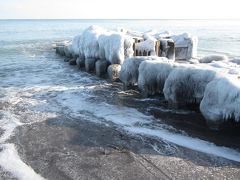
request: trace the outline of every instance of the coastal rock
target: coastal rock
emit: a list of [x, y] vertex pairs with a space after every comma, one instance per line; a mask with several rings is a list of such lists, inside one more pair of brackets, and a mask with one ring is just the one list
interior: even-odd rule
[[121, 68], [121, 65], [117, 64], [113, 64], [109, 66], [107, 70], [108, 75], [109, 79], [113, 82], [119, 80], [119, 76]]
[[175, 45], [175, 59], [178, 60], [188, 60], [192, 58], [197, 58], [197, 54], [198, 38], [196, 36], [192, 36], [192, 35], [188, 33], [184, 33], [179, 35], [173, 35], [169, 37], [174, 41]]
[[147, 60], [142, 62], [139, 67], [138, 87], [141, 92], [143, 96], [147, 97], [149, 95], [154, 95], [160, 93], [162, 93], [165, 81], [170, 73], [174, 67], [174, 63], [172, 62], [168, 62], [168, 60], [166, 58], [162, 57], [157, 60]]
[[95, 69], [95, 65], [96, 59], [92, 58], [86, 58], [85, 61], [85, 68], [87, 72], [93, 72]]
[[212, 70], [207, 69], [189, 65], [190, 66], [182, 67], [178, 67], [176, 68], [171, 72], [166, 80], [163, 91], [164, 93], [165, 98], [170, 104], [174, 104], [178, 106], [182, 106], [190, 104], [199, 104], [203, 98], [205, 89], [208, 83], [212, 81], [216, 76], [216, 72]]
[[106, 74], [107, 73], [107, 69], [109, 65], [109, 62], [105, 60], [100, 59], [102, 60], [97, 60], [95, 64], [96, 74], [99, 78], [100, 77]]
[[133, 38], [124, 34], [120, 33], [116, 33], [108, 32], [107, 33], [100, 35], [98, 40], [99, 44], [99, 55], [100, 59], [106, 59], [111, 64], [122, 64], [125, 58], [133, 56]]
[[92, 58], [99, 59], [99, 46], [98, 39], [100, 35], [106, 32], [107, 31], [103, 28], [98, 26], [91, 26], [88, 28], [83, 32], [79, 41], [79, 53], [83, 55], [86, 59], [88, 58]]
[[175, 44], [173, 40], [171, 39], [161, 39], [160, 41], [161, 57], [165, 57], [172, 60], [175, 60]]
[[78, 57], [76, 61], [77, 66], [80, 68], [86, 67], [85, 66], [85, 59], [83, 58]]
[[200, 59], [199, 60], [200, 63], [211, 63], [213, 61], [228, 61], [228, 57], [225, 55], [207, 55], [209, 56], [205, 56]]
[[226, 76], [224, 77], [216, 78], [207, 85], [203, 98], [200, 105], [200, 110], [206, 119], [208, 124], [210, 128], [214, 129], [218, 129], [221, 124], [226, 121], [229, 121], [240, 122], [240, 79], [230, 76]]
[[76, 58], [72, 58], [74, 59], [69, 60], [69, 65], [77, 65], [76, 62]]
[[65, 56], [64, 50], [64, 46], [57, 46], [56, 49], [56, 53], [62, 56]]
[[69, 58], [74, 57], [72, 55], [73, 53], [72, 44], [68, 44], [70, 45], [64, 46], [64, 52], [65, 56]]
[[139, 57], [141, 56], [137, 57], [127, 58], [123, 63], [121, 67], [120, 75], [119, 77], [121, 81], [122, 83], [123, 81], [124, 89], [126, 90], [130, 87], [134, 86], [137, 83], [138, 79], [139, 72], [138, 69], [140, 65], [143, 61], [150, 60], [155, 60], [159, 59], [159, 58], [155, 56]]

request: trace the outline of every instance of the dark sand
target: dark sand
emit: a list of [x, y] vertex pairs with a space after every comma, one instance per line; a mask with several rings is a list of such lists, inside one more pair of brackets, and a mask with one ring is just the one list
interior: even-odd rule
[[[17, 128], [15, 136], [10, 141], [14, 142], [22, 159], [38, 173], [45, 178], [52, 180], [81, 179], [134, 179], [138, 180], [155, 179], [233, 179], [235, 180], [240, 179], [240, 163], [235, 162], [187, 149], [152, 138], [148, 138], [139, 136], [133, 136], [124, 132], [120, 129], [111, 124], [100, 124], [74, 119], [69, 119], [62, 117], [55, 119], [50, 119], [47, 121]], [[158, 152], [154, 150], [151, 145], [158, 145]], [[4, 179], [8, 179], [7, 176], [0, 175]]]

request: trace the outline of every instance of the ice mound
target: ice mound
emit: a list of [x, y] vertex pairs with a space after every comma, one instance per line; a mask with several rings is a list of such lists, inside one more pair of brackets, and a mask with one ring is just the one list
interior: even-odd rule
[[216, 77], [216, 71], [203, 68], [190, 65], [186, 66], [181, 66], [176, 68], [171, 72], [166, 80], [163, 91], [164, 93], [165, 99], [169, 102], [178, 105], [195, 104], [199, 104], [201, 101], [203, 97], [206, 85]]
[[73, 50], [72, 45], [70, 42], [68, 45], [64, 46], [64, 55], [69, 58], [71, 58], [73, 53]]
[[200, 105], [200, 109], [202, 113], [206, 119], [211, 128], [217, 128], [219, 124], [220, 124], [227, 120], [233, 120], [236, 122], [240, 122], [240, 79], [235, 76], [223, 76], [218, 78], [217, 78], [208, 84], [205, 91], [203, 100], [202, 100]]
[[173, 35], [170, 37], [175, 43], [175, 58], [178, 59], [185, 59], [187, 60], [193, 58], [197, 58], [197, 51], [198, 39], [197, 37], [192, 35], [188, 33], [182, 33], [184, 34], [177, 35]]
[[154, 38], [150, 38], [142, 42], [140, 42], [135, 44], [135, 49], [142, 52], [147, 51], [145, 52], [150, 52], [150, 55], [156, 55], [155, 50], [155, 45], [157, 40]]
[[83, 32], [79, 41], [79, 53], [83, 55], [84, 55], [85, 58], [94, 58], [99, 59], [99, 46], [98, 39], [100, 35], [106, 32], [107, 31], [103, 28], [98, 26], [91, 26], [88, 28]]
[[153, 95], [157, 94], [158, 93], [162, 93], [165, 81], [170, 73], [174, 67], [174, 63], [172, 61], [168, 61], [168, 59], [163, 57], [159, 58], [157, 59], [159, 60], [150, 60], [144, 61], [140, 64], [139, 68], [138, 87], [144, 96]]
[[137, 57], [127, 58], [122, 65], [120, 73], [120, 79], [123, 83], [124, 84], [124, 88], [126, 88], [130, 86], [132, 86], [136, 84], [138, 80], [138, 73], [139, 75], [138, 69], [140, 65], [143, 61], [150, 60], [157, 60], [158, 58], [159, 57], [149, 56], [147, 57]]
[[79, 55], [79, 45], [81, 37], [81, 35], [78, 35], [74, 37], [72, 41], [72, 45], [73, 57], [78, 57]]
[[101, 59], [105, 59], [111, 63], [112, 64], [122, 64], [125, 58], [133, 56], [133, 38], [127, 35], [120, 33], [112, 33], [108, 32], [99, 36], [99, 58]]
[[225, 55], [209, 55], [205, 56], [200, 59], [199, 60], [200, 63], [210, 63], [214, 61], [228, 61], [228, 57]]

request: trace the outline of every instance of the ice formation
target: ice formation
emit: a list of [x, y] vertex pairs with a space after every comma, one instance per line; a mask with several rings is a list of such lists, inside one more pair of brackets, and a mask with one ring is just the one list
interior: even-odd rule
[[200, 105], [200, 110], [206, 119], [208, 123], [212, 128], [216, 128], [222, 123], [227, 120], [233, 120], [237, 122], [240, 122], [240, 79], [235, 76], [234, 76], [228, 75], [230, 76], [223, 76], [215, 79], [207, 85], [204, 95], [204, 97]]
[[158, 93], [162, 93], [165, 81], [170, 73], [174, 67], [174, 63], [168, 62], [169, 61], [165, 58], [163, 57], [156, 60], [150, 60], [144, 61], [140, 64], [139, 68], [138, 87], [144, 96], [153, 95], [157, 94]]
[[154, 38], [149, 38], [146, 40], [135, 44], [135, 49], [142, 52], [147, 51], [145, 52], [150, 52], [150, 55], [156, 55], [155, 50], [155, 45], [157, 40]]
[[109, 79], [113, 82], [113, 81], [117, 81], [119, 79], [119, 75], [121, 70], [121, 65], [117, 64], [113, 64], [109, 66], [107, 70], [108, 75]]
[[71, 58], [73, 53], [73, 51], [72, 44], [70, 43], [66, 46], [64, 46], [64, 55], [69, 58]]
[[196, 58], [197, 56], [197, 52], [198, 38], [195, 36], [190, 35], [192, 34], [186, 33], [182, 33], [184, 34], [177, 35], [173, 35], [170, 37], [175, 43], [175, 58], [178, 59], [187, 59], [187, 60], [192, 58]]
[[72, 41], [72, 47], [73, 51], [72, 49], [73, 55], [71, 56], [75, 57], [78, 57], [79, 55], [79, 45], [81, 37], [81, 35], [78, 35], [74, 37]]
[[195, 104], [199, 104], [203, 97], [206, 85], [216, 77], [216, 71], [211, 70], [194, 66], [189, 65], [184, 67], [185, 66], [175, 68], [169, 75], [165, 83], [163, 92], [164, 92], [165, 99], [171, 103], [178, 105]]
[[175, 44], [173, 40], [171, 39], [166, 39], [164, 38], [160, 40], [160, 44], [161, 54], [162, 57], [167, 57], [168, 59], [175, 60]]
[[95, 64], [96, 75], [100, 77], [106, 74], [108, 66], [109, 66], [109, 62], [103, 59], [99, 59], [101, 60], [97, 60]]
[[[202, 113], [209, 123], [216, 124], [221, 123], [225, 120], [231, 120], [239, 121], [240, 114], [239, 99], [240, 63], [239, 59], [228, 60], [228, 57], [224, 55], [210, 55], [197, 59], [197, 50], [198, 38], [187, 33], [177, 35], [170, 32], [166, 32], [160, 33], [154, 30], [145, 32], [140, 32], [127, 30], [115, 31], [110, 31], [98, 26], [91, 26], [80, 35], [75, 36], [72, 40], [56, 47], [56, 52], [69, 58], [73, 58], [69, 63], [74, 65], [76, 64], [80, 67], [85, 67], [86, 71], [95, 71], [98, 76], [102, 76], [107, 73], [108, 77], [113, 81], [120, 79], [126, 88], [137, 84], [139, 89], [144, 96], [163, 93], [166, 100], [171, 103], [178, 105], [195, 104], [197, 105], [201, 103], [200, 108]], [[133, 46], [135, 49], [135, 55], [144, 55], [144, 57], [133, 57]], [[174, 62], [175, 58], [177, 60], [188, 60], [183, 63]]]
[[99, 59], [99, 46], [98, 39], [100, 35], [106, 32], [106, 30], [101, 27], [97, 26], [91, 26], [88, 28], [83, 32], [79, 41], [79, 52], [82, 56], [83, 54], [85, 58], [92, 58]]
[[205, 56], [200, 59], [199, 60], [200, 63], [210, 63], [214, 61], [227, 61], [228, 59], [229, 58], [225, 55], [208, 55], [206, 56]]
[[127, 58], [122, 65], [120, 73], [120, 79], [123, 83], [125, 88], [132, 86], [136, 84], [138, 80], [138, 73], [139, 75], [138, 69], [140, 65], [143, 61], [150, 60], [156, 60], [159, 58], [155, 56], [148, 56], [146, 57], [137, 57]]
[[109, 33], [110, 32], [100, 35], [99, 40], [99, 50], [100, 48], [99, 57], [101, 59], [105, 59], [111, 63], [112, 64], [122, 64], [125, 58], [130, 57], [133, 55], [133, 38], [124, 34], [118, 33]]

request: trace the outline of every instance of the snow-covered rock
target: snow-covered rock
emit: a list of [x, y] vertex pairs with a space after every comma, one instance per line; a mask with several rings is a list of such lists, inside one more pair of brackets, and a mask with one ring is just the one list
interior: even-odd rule
[[206, 56], [205, 56], [199, 59], [199, 62], [202, 63], [210, 63], [214, 61], [227, 61], [228, 59], [229, 58], [225, 55], [208, 55]]
[[109, 79], [113, 82], [118, 80], [119, 78], [119, 74], [121, 69], [121, 65], [117, 64], [113, 64], [109, 66], [108, 67], [107, 71]]
[[169, 62], [166, 58], [160, 56], [158, 60], [147, 60], [142, 62], [139, 67], [138, 87], [143, 95], [146, 96], [150, 95], [154, 95], [158, 93], [162, 93], [165, 81], [170, 73], [174, 67], [174, 63], [173, 62]]
[[138, 79], [138, 74], [139, 74], [138, 70], [139, 66], [143, 61], [150, 60], [155, 60], [159, 58], [154, 56], [153, 56], [150, 56], [146, 57], [137, 57], [127, 58], [124, 62], [121, 67], [120, 75], [119, 77], [121, 81], [122, 81], [124, 85], [124, 89], [134, 85], [137, 83]]
[[85, 57], [86, 59], [88, 58], [92, 58], [99, 59], [99, 46], [98, 39], [100, 35], [105, 33], [107, 31], [101, 27], [97, 26], [91, 26], [88, 28], [83, 32], [79, 41], [79, 53]]
[[225, 121], [230, 120], [232, 120], [236, 122], [240, 122], [240, 79], [235, 76], [223, 76], [225, 77], [220, 77], [215, 79], [208, 84], [205, 91], [204, 96], [204, 97], [201, 102], [200, 106], [200, 110], [206, 119], [208, 123], [211, 128], [218, 128], [219, 125]]
[[74, 57], [78, 57], [79, 55], [79, 45], [81, 36], [79, 35], [76, 36], [75, 35], [72, 41], [73, 56]]
[[112, 64], [122, 64], [125, 58], [133, 56], [133, 38], [124, 34], [118, 33], [114, 33], [108, 32], [99, 36], [99, 58], [101, 59], [105, 59], [111, 63]]
[[76, 61], [77, 66], [80, 68], [86, 67], [85, 66], [85, 59], [83, 58], [78, 57]]
[[161, 57], [167, 57], [168, 59], [175, 60], [175, 44], [173, 40], [171, 39], [160, 39], [160, 45], [161, 53]]
[[151, 56], [156, 55], [155, 49], [155, 45], [157, 40], [154, 38], [148, 38], [147, 40], [137, 43], [135, 43], [135, 50], [139, 52], [141, 52], [142, 55], [144, 51], [148, 54], [153, 55]]
[[164, 93], [165, 99], [171, 104], [180, 105], [195, 104], [199, 104], [201, 101], [203, 97], [206, 86], [206, 85], [216, 77], [216, 71], [203, 68], [195, 67], [197, 66], [188, 65], [178, 67], [171, 71], [165, 83], [163, 91]]
[[173, 35], [169, 38], [173, 39], [173, 40], [175, 44], [175, 59], [180, 60], [182, 59], [187, 60], [193, 58], [197, 58], [197, 54], [198, 38], [195, 36], [190, 35], [192, 34], [186, 33], [182, 33], [184, 34], [177, 35]]
[[72, 44], [67, 44], [69, 45], [64, 46], [64, 55], [69, 58], [73, 57], [72, 56], [73, 52]]
[[72, 58], [74, 59], [69, 60], [69, 65], [77, 65], [76, 60], [76, 58]]
[[56, 53], [62, 56], [65, 56], [64, 50], [64, 46], [57, 46], [56, 49]]
[[94, 58], [86, 58], [85, 61], [85, 70], [88, 72], [93, 72], [95, 69], [95, 65], [96, 59]]
[[106, 74], [107, 73], [107, 69], [109, 65], [109, 62], [107, 60], [101, 59], [99, 60], [97, 60], [95, 64], [96, 75], [100, 77]]

